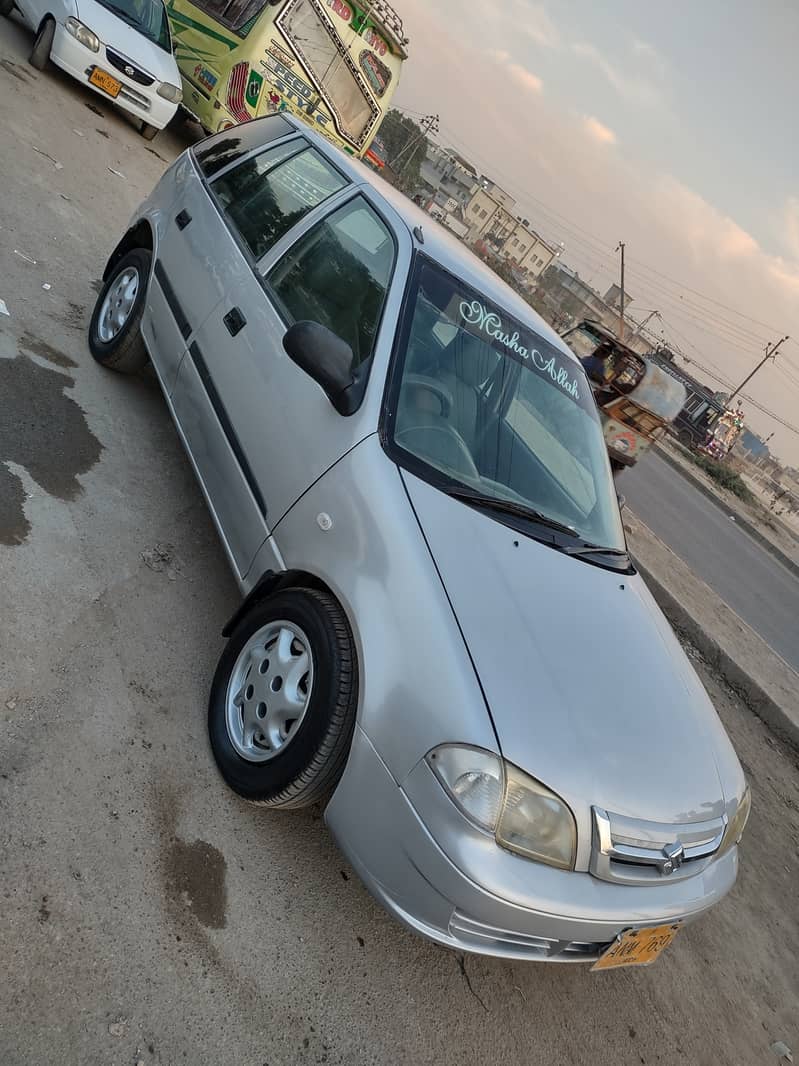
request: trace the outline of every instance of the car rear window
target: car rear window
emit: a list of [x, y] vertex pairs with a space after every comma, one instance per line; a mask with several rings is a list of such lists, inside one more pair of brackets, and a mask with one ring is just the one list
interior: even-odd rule
[[283, 117], [275, 115], [266, 117], [232, 127], [228, 130], [200, 142], [193, 150], [194, 157], [201, 171], [206, 178], [210, 178], [232, 163], [242, 158], [254, 150], [295, 132], [294, 128]]
[[274, 244], [309, 212], [348, 184], [348, 180], [321, 155], [300, 138], [250, 157], [212, 182], [211, 189], [225, 216], [246, 244], [255, 259], [261, 258]]

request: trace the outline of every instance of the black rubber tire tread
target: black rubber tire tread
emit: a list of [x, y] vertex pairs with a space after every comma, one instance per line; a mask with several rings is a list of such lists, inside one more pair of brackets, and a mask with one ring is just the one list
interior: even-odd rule
[[[146, 292], [149, 279], [152, 256], [148, 249], [138, 248], [130, 251], [118, 262], [97, 297], [89, 328], [88, 341], [91, 353], [95, 360], [103, 366], [125, 374], [138, 374], [148, 365], [149, 357], [140, 330], [140, 323], [146, 299]], [[97, 333], [97, 322], [102, 304], [108, 290], [116, 278], [130, 264], [136, 264], [140, 274], [140, 284], [132, 314], [119, 334], [109, 343], [102, 342]]]
[[[290, 588], [257, 603], [246, 613], [232, 634], [215, 673], [209, 700], [208, 722], [211, 745], [218, 767], [227, 784], [244, 799], [252, 803], [276, 809], [302, 809], [325, 800], [333, 790], [343, 772], [349, 753], [356, 719], [358, 696], [358, 667], [353, 638], [347, 617], [338, 602], [329, 593], [307, 588]], [[282, 755], [264, 764], [249, 764], [235, 752], [228, 737], [225, 719], [225, 703], [230, 673], [240, 651], [251, 634], [267, 622], [279, 618], [291, 619], [297, 610], [303, 613], [310, 611], [324, 631], [327, 648], [313, 647], [316, 677], [328, 671], [333, 681], [326, 705], [311, 706], [297, 735], [285, 750], [294, 765], [287, 780]], [[312, 640], [307, 624], [302, 618], [294, 618]], [[316, 731], [316, 742], [308, 743], [307, 734]], [[317, 720], [306, 729], [313, 716]], [[241, 773], [250, 779], [244, 783]]]
[[42, 25], [36, 37], [28, 62], [37, 70], [44, 71], [50, 62], [50, 56], [54, 39], [56, 25], [54, 18], [48, 17]]
[[145, 122], [142, 122], [140, 129], [140, 133], [144, 140], [148, 141], [152, 141], [156, 136], [159, 131], [159, 128]]
[[0, 0], [0, 15], [8, 17], [12, 12], [15, 6], [14, 0]]

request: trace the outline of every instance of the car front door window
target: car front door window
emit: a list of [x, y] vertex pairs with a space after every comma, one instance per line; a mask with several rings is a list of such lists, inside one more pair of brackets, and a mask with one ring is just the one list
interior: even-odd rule
[[362, 196], [357, 196], [311, 228], [276, 265], [267, 278], [268, 284], [284, 317], [290, 324], [307, 319], [325, 326], [351, 346], [353, 353], [353, 370], [371, 357], [395, 259], [395, 246], [390, 230]]

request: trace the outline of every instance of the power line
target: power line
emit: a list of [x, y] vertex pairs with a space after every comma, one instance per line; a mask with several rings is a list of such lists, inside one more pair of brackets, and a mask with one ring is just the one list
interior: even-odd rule
[[[558, 226], [572, 235], [570, 239], [583, 243], [594, 252], [613, 261], [611, 241], [606, 245], [604, 240], [567, 218], [527, 191], [521, 193], [517, 191], [519, 200], [528, 200], [538, 204], [544, 212], [557, 220]], [[738, 318], [771, 331], [776, 328], [690, 286], [636, 258], [630, 256], [630, 262], [636, 264], [639, 269], [646, 271]], [[517, 179], [503, 172], [492, 162], [487, 161], [469, 147], [448, 127], [442, 125], [442, 133], [450, 140], [457, 144], [465, 154], [477, 160], [483, 167], [487, 167], [487, 173], [496, 173], [511, 185], [515, 187]], [[745, 327], [724, 320], [728, 329], [740, 331], [741, 339], [749, 339], [760, 345], [766, 340]], [[719, 318], [718, 314], [679, 295], [679, 299], [703, 314]], [[407, 114], [418, 114], [407, 110]]]

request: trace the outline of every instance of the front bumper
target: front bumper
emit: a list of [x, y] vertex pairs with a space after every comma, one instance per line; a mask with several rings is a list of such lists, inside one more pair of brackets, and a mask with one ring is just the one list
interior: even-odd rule
[[725, 896], [738, 875], [736, 847], [695, 877], [673, 883], [640, 887], [603, 882], [586, 873], [560, 871], [509, 853], [470, 824], [453, 805], [426, 764], [422, 761], [399, 787], [362, 730], [357, 727], [347, 769], [324, 815], [338, 843], [368, 888], [388, 911], [413, 931], [456, 950], [524, 960], [561, 961], [594, 961], [624, 930], [695, 919]]
[[[177, 106], [157, 94], [158, 80], [151, 86], [144, 86], [128, 78], [105, 58], [105, 46], [101, 43], [99, 52], [92, 52], [66, 31], [63, 24], [57, 23], [51, 54], [52, 61], [63, 70], [95, 92], [108, 103], [115, 105], [141, 120], [159, 129], [163, 129], [175, 114]], [[120, 94], [115, 98], [90, 83], [87, 71], [96, 65], [110, 74], [122, 84]]]

